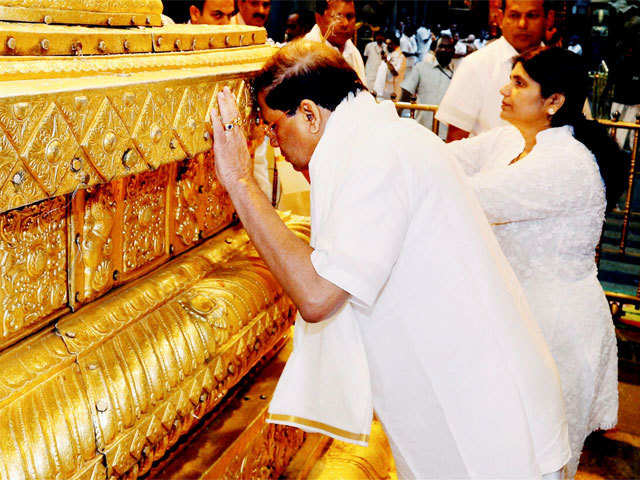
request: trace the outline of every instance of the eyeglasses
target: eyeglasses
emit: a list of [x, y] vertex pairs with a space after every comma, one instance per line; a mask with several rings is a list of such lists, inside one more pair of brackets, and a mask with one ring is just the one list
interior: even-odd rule
[[265, 125], [266, 129], [265, 130], [267, 135], [272, 143], [277, 143], [277, 125], [288, 112], [283, 111], [276, 120], [270, 123], [266, 122], [260, 112], [258, 118], [260, 119], [261, 123]]

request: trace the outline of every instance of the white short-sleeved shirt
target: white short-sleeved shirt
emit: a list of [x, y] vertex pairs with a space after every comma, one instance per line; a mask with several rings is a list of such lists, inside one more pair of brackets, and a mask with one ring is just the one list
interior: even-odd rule
[[[351, 40], [347, 40], [342, 55], [346, 62], [351, 66], [365, 86], [368, 86], [364, 63], [360, 53]], [[327, 44], [329, 46], [339, 51], [340, 50], [323, 38], [320, 28], [317, 24], [303, 37], [307, 40], [314, 41]]]
[[367, 84], [369, 87], [373, 87], [376, 77], [378, 69], [382, 61], [381, 56], [383, 54], [387, 55], [387, 49], [385, 44], [379, 45], [377, 42], [373, 41], [367, 44], [364, 50], [364, 55], [366, 58], [365, 69]]
[[476, 135], [495, 127], [505, 125], [505, 121], [500, 118], [502, 96], [499, 91], [509, 80], [513, 58], [518, 54], [515, 49], [503, 36], [485, 47], [465, 57], [456, 67], [454, 76], [436, 114], [436, 118], [442, 122], [452, 125]]
[[378, 105], [370, 94], [363, 92], [337, 106], [310, 161], [313, 264], [318, 274], [348, 292], [360, 326], [371, 374], [373, 405], [392, 443], [395, 457], [402, 463], [402, 474], [418, 478], [533, 478], [560, 469], [569, 457], [567, 430], [557, 372], [539, 328], [530, 315], [522, 291], [462, 173], [439, 139], [411, 120], [399, 119], [390, 101]]
[[408, 54], [415, 54], [418, 52], [418, 48], [416, 40], [414, 36], [408, 36], [404, 34], [400, 38], [400, 48], [402, 52], [406, 55], [407, 61], [407, 67], [409, 69], [415, 65], [416, 61], [416, 56]]

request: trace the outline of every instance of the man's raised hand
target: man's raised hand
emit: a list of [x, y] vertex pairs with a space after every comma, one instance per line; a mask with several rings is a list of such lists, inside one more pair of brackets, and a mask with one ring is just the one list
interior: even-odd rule
[[252, 162], [248, 151], [246, 139], [240, 127], [240, 117], [235, 99], [228, 87], [224, 88], [218, 95], [219, 115], [214, 108], [211, 112], [211, 118], [213, 133], [213, 150], [215, 158], [216, 175], [221, 184], [228, 190], [236, 183], [242, 180], [249, 180], [253, 178], [252, 171]]

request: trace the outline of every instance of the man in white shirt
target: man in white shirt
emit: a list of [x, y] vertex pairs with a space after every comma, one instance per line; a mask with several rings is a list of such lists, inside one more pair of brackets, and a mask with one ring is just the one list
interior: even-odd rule
[[414, 33], [414, 28], [410, 25], [406, 25], [402, 34], [399, 41], [400, 48], [406, 59], [407, 64], [407, 74], [409, 73], [417, 61], [418, 53], [418, 48], [416, 40]]
[[[360, 339], [371, 385], [358, 383], [327, 396], [327, 384], [316, 380], [316, 372], [347, 376], [356, 366], [333, 348], [319, 349], [319, 355], [299, 364], [307, 343], [297, 343], [282, 376], [291, 379], [292, 366], [302, 366], [303, 376], [295, 378], [289, 397], [304, 411], [318, 411], [320, 397], [329, 398], [326, 409], [340, 417], [348, 416], [354, 401], [369, 396], [390, 440], [399, 478], [471, 479], [476, 478], [534, 479], [561, 470], [569, 455], [566, 423], [557, 371], [536, 322], [531, 318], [522, 291], [462, 173], [440, 140], [412, 121], [399, 118], [392, 102], [377, 103], [361, 86], [353, 71], [334, 49], [297, 40], [281, 48], [255, 78], [257, 101], [273, 142], [279, 145], [289, 163], [312, 179], [312, 237], [310, 246], [288, 229], [259, 190], [250, 173], [250, 160], [242, 132], [233, 126], [239, 112], [228, 88], [218, 95], [220, 115], [212, 111], [217, 178], [226, 189], [250, 238], [277, 280], [299, 308], [296, 330], [313, 327], [313, 337], [321, 336], [337, 322], [350, 321], [358, 328], [349, 331]], [[284, 413], [268, 419], [273, 423], [309, 425], [318, 432], [318, 423]], [[344, 430], [338, 434], [360, 444], [368, 431], [355, 440]]]
[[[428, 56], [423, 61], [419, 62], [401, 84], [403, 101], [410, 101], [411, 96], [417, 94], [417, 104], [439, 105], [453, 77], [452, 61], [454, 52], [453, 41], [451, 37], [442, 36], [438, 41], [435, 52], [435, 58]], [[422, 125], [431, 129], [433, 112], [419, 111], [416, 115], [416, 120]], [[444, 140], [447, 136], [447, 125], [441, 125], [438, 134]]]
[[192, 24], [226, 25], [230, 23], [235, 11], [234, 0], [199, 0], [192, 3], [189, 8], [190, 22]]
[[339, 51], [347, 62], [354, 70], [362, 82], [367, 86], [367, 78], [362, 57], [352, 41], [355, 31], [356, 18], [354, 0], [316, 0], [315, 4], [316, 12], [316, 24], [309, 33], [305, 35], [305, 39], [328, 44]]
[[384, 35], [380, 32], [375, 33], [375, 40], [366, 44], [364, 51], [364, 57], [366, 57], [365, 70], [367, 85], [372, 86], [374, 85], [378, 69], [382, 61], [383, 55], [387, 55], [387, 50]]
[[375, 94], [380, 98], [395, 100], [399, 99], [401, 95], [401, 90], [400, 86], [404, 79], [407, 68], [407, 60], [400, 48], [398, 40], [395, 36], [390, 36], [387, 40], [387, 48], [391, 53], [383, 58], [382, 62], [379, 66], [375, 81], [373, 87]]
[[429, 52], [431, 46], [432, 38], [430, 29], [424, 26], [420, 26], [416, 31], [416, 39], [418, 51], [418, 61], [422, 61], [424, 57], [425, 53]]
[[503, 36], [485, 47], [464, 58], [456, 68], [456, 72], [435, 117], [442, 122], [449, 123], [448, 140], [464, 138], [471, 134], [475, 135], [505, 123], [500, 117], [502, 97], [498, 90], [508, 82], [512, 66], [512, 59], [519, 53], [541, 44], [547, 29], [553, 24], [554, 13], [549, 6], [550, 2], [542, 0], [505, 0], [504, 12], [501, 12], [501, 25]]
[[271, 6], [271, 0], [237, 0], [238, 13], [231, 18], [231, 24], [244, 25], [249, 25], [259, 27], [264, 27], [269, 15]]

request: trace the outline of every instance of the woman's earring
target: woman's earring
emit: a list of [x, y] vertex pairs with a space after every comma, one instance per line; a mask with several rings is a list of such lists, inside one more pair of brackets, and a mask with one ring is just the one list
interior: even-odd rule
[[555, 114], [555, 109], [551, 108], [549, 108], [548, 111], [549, 114], [551, 115]]

